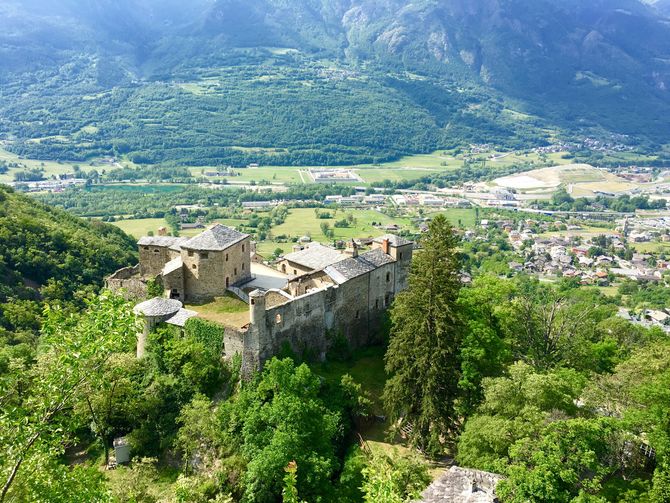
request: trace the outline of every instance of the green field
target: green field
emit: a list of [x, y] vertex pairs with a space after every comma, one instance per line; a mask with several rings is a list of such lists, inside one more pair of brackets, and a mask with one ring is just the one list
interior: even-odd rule
[[130, 219], [113, 222], [113, 225], [117, 226], [126, 233], [136, 238], [147, 235], [152, 230], [157, 235], [158, 228], [167, 225], [164, 219], [160, 218], [149, 218], [145, 219]]
[[670, 243], [666, 242], [649, 242], [645, 243], [634, 243], [631, 245], [637, 252], [642, 253], [670, 253]]
[[[151, 230], [156, 234], [159, 227], [167, 227], [167, 222], [161, 218], [149, 218], [145, 219], [133, 219], [121, 220], [111, 223], [118, 227], [128, 234], [138, 238], [147, 235]], [[247, 221], [240, 219], [217, 219], [211, 223], [220, 223], [232, 227], [237, 227]], [[200, 233], [205, 229], [190, 229], [181, 231], [180, 236], [191, 237]], [[170, 232], [169, 227], [167, 232]]]
[[[0, 147], [0, 161], [5, 161], [11, 163], [19, 163], [24, 164], [28, 169], [40, 168], [44, 168], [45, 172], [45, 177], [48, 178], [54, 175], [67, 174], [73, 173], [73, 165], [79, 165], [84, 172], [95, 168], [82, 163], [72, 162], [63, 162], [45, 161], [26, 159], [21, 158], [15, 154], [11, 153]], [[8, 172], [4, 174], [0, 174], [0, 183], [10, 182], [14, 181], [14, 173], [23, 170], [23, 168], [10, 168]]]
[[[317, 217], [313, 208], [300, 208], [290, 210], [288, 217], [283, 224], [273, 228], [272, 232], [275, 236], [284, 234], [289, 237], [299, 237], [307, 235], [318, 241], [330, 241], [321, 231], [321, 224], [326, 221], [334, 232], [334, 239], [347, 239], [372, 236], [384, 233], [372, 226], [373, 221], [385, 225], [394, 223], [405, 229], [411, 229], [411, 223], [409, 218], [405, 217], [392, 218], [375, 210], [367, 210], [321, 209], [320, 212], [330, 212], [333, 218], [327, 219], [321, 219]], [[334, 228], [335, 221], [345, 218], [348, 214], [352, 214], [356, 220], [352, 227], [340, 228]]]

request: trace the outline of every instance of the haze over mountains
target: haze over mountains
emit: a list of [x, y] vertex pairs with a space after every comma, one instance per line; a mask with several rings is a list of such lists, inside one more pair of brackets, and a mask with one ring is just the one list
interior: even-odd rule
[[[59, 113], [48, 132], [36, 117], [43, 106], [26, 97], [89, 96], [115, 88], [127, 90], [124, 98], [109, 105], [118, 109], [133, 98], [145, 104], [147, 96], [138, 97], [136, 87], [176, 81], [202, 83], [204, 79], [218, 79], [219, 89], [189, 89], [191, 96], [171, 96], [181, 102], [173, 114], [194, 107], [222, 113], [250, 134], [240, 136], [223, 125], [204, 126], [199, 144], [219, 149], [255, 147], [289, 149], [285, 162], [309, 162], [307, 152], [353, 147], [341, 160], [345, 162], [399, 155], [465, 141], [491, 141], [508, 146], [546, 141], [556, 131], [564, 135], [622, 133], [650, 148], [666, 142], [670, 124], [670, 2], [663, 0], [648, 5], [637, 0], [443, 0], [427, 1], [371, 0], [191, 0], [102, 0], [87, 2], [72, 0], [9, 0], [0, 5], [0, 98], [0, 124], [15, 142], [14, 148], [23, 153], [46, 156], [86, 156], [111, 149], [115, 140], [129, 141], [128, 152], [148, 152], [157, 146], [153, 140], [139, 146], [135, 137], [98, 123], [116, 120], [101, 103], [97, 111], [81, 110], [81, 100], [58, 100]], [[286, 89], [300, 82], [294, 91], [295, 110], [270, 102], [275, 118], [266, 117], [257, 124], [242, 111], [256, 108], [264, 93], [273, 93], [279, 79]], [[350, 118], [358, 107], [366, 116], [348, 120], [351, 126], [361, 129], [362, 143], [343, 136], [329, 110], [314, 113], [330, 125], [314, 124], [313, 106], [333, 95], [334, 108]], [[395, 138], [384, 146], [370, 132], [391, 113], [389, 105], [422, 126], [416, 129], [401, 122], [398, 131], [384, 130], [380, 136]], [[336, 81], [339, 91], [364, 104], [348, 111], [336, 94], [319, 89]], [[304, 128], [315, 132], [307, 144], [297, 144], [289, 139], [300, 134], [301, 109], [306, 116]], [[66, 146], [47, 141], [29, 145], [24, 140], [56, 135], [69, 140]], [[98, 129], [97, 135], [78, 142], [75, 135], [91, 123]], [[169, 108], [147, 111], [143, 117], [163, 121]], [[185, 160], [185, 154], [147, 157], [147, 161]], [[130, 130], [140, 134], [137, 117], [123, 116]], [[221, 103], [221, 87], [232, 91]], [[203, 162], [218, 157], [214, 153], [200, 156]], [[406, 129], [406, 146], [401, 145], [402, 129]]]

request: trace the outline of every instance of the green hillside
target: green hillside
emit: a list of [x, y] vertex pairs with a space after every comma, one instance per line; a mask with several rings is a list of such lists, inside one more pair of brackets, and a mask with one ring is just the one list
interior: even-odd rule
[[62, 303], [66, 308], [76, 309], [87, 291], [99, 288], [105, 276], [121, 267], [132, 264], [135, 260], [135, 246], [133, 240], [115, 227], [101, 222], [89, 222], [70, 215], [64, 211], [49, 207], [0, 185], [0, 375], [5, 362], [4, 358], [13, 347], [22, 343], [33, 344], [36, 333], [40, 325], [42, 302], [47, 301]]

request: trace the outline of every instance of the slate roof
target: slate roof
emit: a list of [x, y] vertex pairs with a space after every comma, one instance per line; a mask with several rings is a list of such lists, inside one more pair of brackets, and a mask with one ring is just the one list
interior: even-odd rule
[[234, 229], [220, 224], [215, 224], [207, 230], [192, 238], [181, 245], [183, 248], [207, 251], [221, 251], [226, 249], [249, 236]]
[[168, 247], [172, 247], [176, 245], [179, 245], [189, 240], [184, 237], [162, 236], [145, 236], [141, 237], [137, 243], [140, 246], [149, 246]]
[[181, 308], [176, 314], [171, 317], [165, 321], [165, 323], [181, 327], [184, 327], [187, 320], [193, 317], [197, 316], [198, 313], [194, 311]]
[[396, 247], [407, 245], [413, 242], [402, 237], [392, 234], [385, 234], [374, 239], [374, 243], [382, 243], [384, 239], [388, 239], [391, 246]]
[[164, 276], [176, 271], [183, 267], [183, 262], [181, 257], [178, 257], [166, 263], [162, 271], [162, 273]]
[[157, 297], [141, 303], [134, 307], [134, 312], [139, 315], [154, 317], [158, 317], [172, 315], [176, 314], [182, 307], [182, 303], [176, 300]]
[[286, 260], [309, 268], [315, 270], [319, 270], [339, 261], [346, 259], [347, 257], [337, 250], [314, 242], [313, 244], [302, 250], [290, 253], [284, 256]]
[[380, 250], [372, 250], [362, 254], [355, 258], [351, 257], [328, 266], [324, 270], [333, 280], [340, 284], [370, 272], [388, 263], [395, 262], [392, 258], [384, 253]]

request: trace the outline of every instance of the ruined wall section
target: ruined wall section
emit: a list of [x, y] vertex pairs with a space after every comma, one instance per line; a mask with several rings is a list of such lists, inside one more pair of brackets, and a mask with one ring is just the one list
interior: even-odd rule
[[106, 279], [106, 287], [113, 292], [123, 295], [126, 299], [133, 300], [142, 299], [146, 298], [148, 294], [146, 281], [139, 276], [140, 267], [139, 263], [138, 265], [121, 269], [117, 271]]

